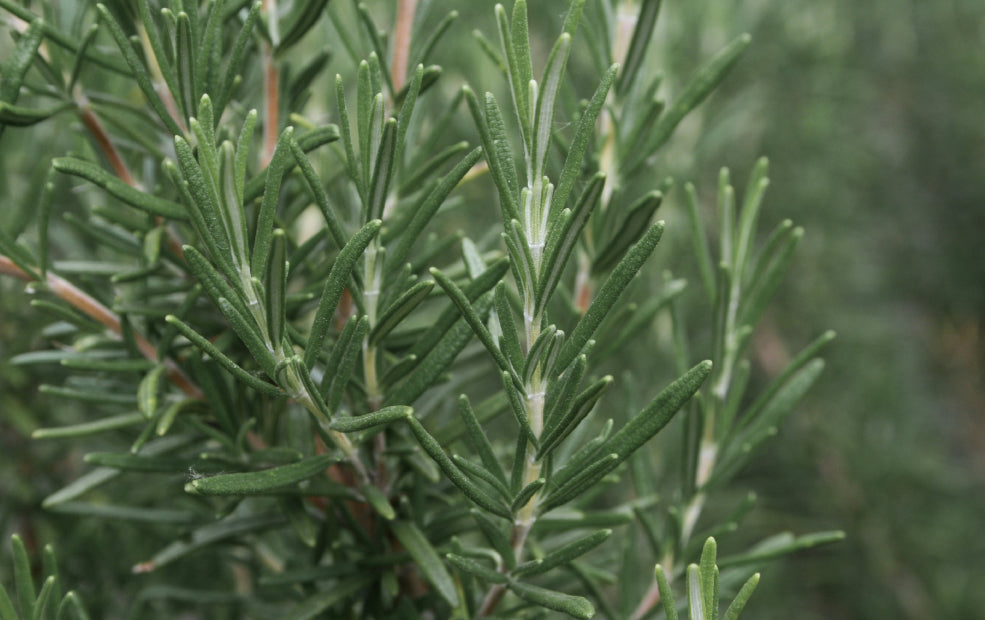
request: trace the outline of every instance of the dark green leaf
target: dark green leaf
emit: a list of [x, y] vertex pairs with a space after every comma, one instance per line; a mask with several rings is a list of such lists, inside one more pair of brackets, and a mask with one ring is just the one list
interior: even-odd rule
[[643, 0], [629, 46], [627, 50], [617, 90], [620, 95], [625, 95], [632, 87], [643, 64], [659, 12], [662, 0]]
[[382, 224], [381, 220], [373, 220], [361, 228], [340, 251], [325, 284], [313, 322], [307, 348], [304, 357], [305, 365], [310, 369], [320, 351], [331, 324], [334, 313], [344, 290], [348, 286], [353, 269], [358, 259], [362, 257], [365, 250], [378, 232]]
[[661, 203], [663, 196], [659, 191], [652, 191], [642, 197], [629, 207], [625, 216], [610, 239], [606, 242], [596, 254], [592, 266], [593, 274], [604, 273], [613, 267], [623, 255], [627, 248], [638, 240], [648, 226], [653, 215]]
[[456, 567], [465, 572], [473, 575], [489, 583], [500, 584], [506, 585], [509, 581], [506, 575], [489, 568], [475, 560], [454, 554], [450, 553], [445, 555], [449, 562]]
[[657, 222], [649, 228], [642, 238], [627, 252], [599, 290], [585, 314], [573, 330], [569, 338], [562, 348], [556, 363], [558, 368], [564, 369], [579, 353], [593, 335], [598, 326], [613, 307], [623, 292], [641, 268], [656, 246], [662, 235], [664, 226], [662, 222]]
[[658, 394], [647, 406], [612, 437], [606, 443], [603, 449], [607, 452], [618, 454], [621, 461], [625, 459], [663, 428], [700, 387], [711, 371], [712, 365], [711, 361], [704, 361], [697, 365]]
[[388, 424], [400, 420], [405, 420], [413, 415], [413, 408], [405, 406], [389, 406], [373, 412], [358, 416], [337, 418], [330, 426], [334, 430], [347, 433], [361, 431]]
[[431, 582], [446, 601], [454, 607], [458, 605], [458, 596], [455, 584], [434, 548], [416, 525], [409, 521], [395, 521], [390, 523], [390, 529], [414, 559], [426, 579]]
[[132, 206], [149, 213], [173, 219], [182, 220], [188, 219], [188, 215], [182, 205], [141, 191], [130, 186], [96, 165], [74, 157], [62, 157], [53, 159], [52, 164], [55, 169], [66, 174], [83, 178], [106, 190], [112, 196]]
[[511, 590], [521, 598], [529, 602], [557, 611], [565, 613], [573, 617], [586, 620], [593, 617], [595, 612], [594, 608], [588, 600], [582, 597], [570, 595], [520, 582], [513, 582], [510, 586]]
[[575, 540], [563, 546], [541, 558], [519, 565], [510, 574], [514, 576], [521, 577], [542, 574], [562, 565], [567, 564], [596, 547], [609, 538], [612, 533], [612, 529], [603, 529]]

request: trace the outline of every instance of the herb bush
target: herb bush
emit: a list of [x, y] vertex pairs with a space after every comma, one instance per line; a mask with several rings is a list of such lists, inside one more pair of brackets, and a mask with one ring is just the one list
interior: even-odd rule
[[[21, 207], [0, 231], [0, 274], [28, 282], [32, 310], [17, 319], [39, 329], [50, 346], [9, 360], [41, 378], [43, 399], [17, 407], [36, 443], [69, 446], [75, 479], [45, 497], [42, 508], [79, 530], [62, 555], [83, 594], [64, 594], [50, 549], [40, 589], [31, 575], [31, 546], [13, 538], [13, 589], [0, 591], [0, 617], [85, 617], [87, 613], [165, 618], [190, 609], [211, 617], [503, 617], [718, 618], [737, 618], [760, 579], [756, 570], [778, 556], [840, 538], [840, 533], [777, 534], [750, 544], [741, 526], [756, 499], [730, 482], [818, 378], [824, 365], [817, 355], [833, 334], [822, 334], [769, 381], [753, 381], [746, 348], [804, 233], [787, 221], [763, 235], [756, 228], [767, 185], [767, 162], [758, 161], [738, 198], [726, 169], [719, 175], [716, 210], [690, 183], [677, 190], [653, 162], [683, 119], [724, 79], [750, 42], [740, 34], [666, 99], [649, 53], [661, 2], [571, 1], [560, 25], [537, 7], [469, 6], [494, 18], [492, 29], [462, 38], [458, 14], [435, 2], [362, 5], [324, 1], [41, 2], [34, 6], [0, 0], [11, 42], [2, 62], [0, 152], [27, 149], [45, 163], [22, 188]], [[668, 194], [684, 205], [673, 226], [688, 231], [697, 284], [654, 272], [654, 254], [666, 226], [654, 215]], [[454, 51], [469, 84], [432, 63]], [[105, 573], [111, 593], [85, 580]], [[718, 539], [731, 551], [717, 559]]]

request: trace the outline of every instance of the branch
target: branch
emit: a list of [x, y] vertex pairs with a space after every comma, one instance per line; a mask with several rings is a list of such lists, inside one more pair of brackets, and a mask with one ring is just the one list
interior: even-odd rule
[[[78, 310], [97, 321], [118, 337], [122, 337], [121, 321], [118, 316], [97, 300], [60, 276], [48, 272], [45, 284], [52, 293]], [[189, 397], [200, 400], [204, 398], [204, 394], [178, 366], [172, 359], [165, 358], [163, 362], [167, 370], [167, 375], [171, 382]], [[0, 255], [0, 274], [10, 275], [26, 281], [33, 281], [33, 278], [18, 267], [6, 256]], [[134, 331], [134, 339], [138, 349], [145, 358], [153, 362], [158, 362], [158, 352], [155, 346], [139, 333]]]

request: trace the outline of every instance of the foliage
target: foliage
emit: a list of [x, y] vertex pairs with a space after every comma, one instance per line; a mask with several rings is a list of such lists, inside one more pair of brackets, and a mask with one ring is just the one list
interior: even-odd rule
[[[751, 593], [749, 574], [770, 559], [841, 538], [840, 532], [773, 536], [717, 562], [715, 540], [740, 529], [755, 500], [710, 523], [704, 507], [727, 499], [734, 477], [816, 381], [824, 365], [817, 355], [833, 334], [822, 334], [757, 393], [750, 387], [749, 339], [780, 283], [803, 232], [785, 220], [760, 243], [757, 225], [767, 183], [767, 161], [756, 164], [739, 202], [726, 169], [720, 175], [714, 259], [700, 199], [691, 185], [683, 193], [699, 284], [701, 314], [683, 311], [684, 280], [649, 277], [647, 266], [666, 228], [653, 217], [674, 181], [652, 174], [654, 159], [684, 120], [736, 66], [751, 39], [740, 34], [715, 54], [665, 103], [647, 56], [661, 3], [572, 2], [540, 67], [538, 28], [523, 0], [493, 9], [495, 35], [477, 34], [466, 57], [477, 69], [463, 88], [433, 62], [458, 16], [429, 3], [399, 2], [392, 37], [379, 28], [383, 8], [320, 2], [109, 2], [92, 7], [51, 1], [35, 10], [1, 0], [13, 39], [0, 88], [4, 151], [14, 136], [80, 122], [88, 137], [44, 151], [52, 166], [25, 188], [24, 213], [0, 232], [0, 272], [29, 281], [36, 308], [54, 320], [41, 332], [55, 346], [11, 358], [14, 367], [38, 366], [47, 403], [66, 403], [62, 414], [39, 414], [34, 439], [72, 445], [90, 469], [43, 500], [44, 509], [80, 521], [127, 523], [118, 557], [137, 575], [112, 577], [131, 613], [169, 617], [189, 606], [232, 617], [539, 617], [554, 611], [574, 617], [648, 617], [660, 600], [671, 618], [670, 583], [684, 583], [693, 617], [717, 617], [718, 595], [739, 592], [726, 617], [736, 617]], [[669, 324], [668, 355], [649, 349], [642, 364], [634, 347]], [[589, 91], [567, 73], [576, 58], [597, 70]], [[310, 32], [329, 32], [339, 50], [312, 52]], [[120, 599], [91, 599], [107, 616], [119, 612]], [[337, 73], [320, 98], [314, 86], [331, 64]], [[690, 336], [694, 322], [708, 325], [706, 340]], [[681, 440], [665, 441], [670, 424]]]

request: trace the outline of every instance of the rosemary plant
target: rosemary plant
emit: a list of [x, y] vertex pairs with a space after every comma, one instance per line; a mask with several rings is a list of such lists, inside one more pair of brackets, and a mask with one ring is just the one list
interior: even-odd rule
[[[55, 321], [43, 332], [57, 346], [13, 359], [19, 365], [59, 364], [70, 369], [64, 383], [40, 388], [53, 399], [87, 404], [75, 420], [34, 430], [35, 439], [79, 445], [92, 469], [43, 501], [46, 510], [171, 533], [169, 542], [147, 556], [133, 557], [131, 612], [166, 616], [188, 604], [242, 617], [594, 617], [677, 617], [672, 590], [681, 587], [691, 618], [717, 618], [720, 595], [736, 595], [724, 617], [737, 618], [759, 578], [754, 569], [773, 558], [841, 536], [782, 534], [716, 562], [716, 541], [738, 528], [751, 500], [722, 522], [704, 523], [703, 510], [817, 379], [824, 365], [816, 356], [831, 334], [810, 345], [756, 398], [749, 397], [748, 339], [785, 272], [802, 231], [784, 221], [760, 247], [755, 235], [766, 182], [766, 160], [756, 165], [740, 206], [724, 171], [719, 185], [718, 268], [713, 266], [697, 192], [688, 184], [685, 203], [706, 311], [688, 321], [711, 325], [710, 360], [691, 359], [681, 303], [684, 281], [641, 278], [666, 226], [652, 219], [673, 181], [654, 179], [653, 158], [683, 118], [725, 77], [750, 41], [744, 34], [713, 57], [665, 107], [646, 57], [661, 2], [573, 1], [537, 78], [526, 1], [494, 9], [498, 46], [480, 31], [469, 45], [474, 66], [494, 67], [510, 89], [503, 105], [478, 82], [462, 86], [432, 62], [458, 25], [438, 4], [399, 0], [391, 33], [380, 30], [389, 8], [322, 1], [148, 0], [85, 5], [49, 0], [35, 8], [0, 0], [13, 45], [3, 64], [0, 110], [5, 150], [15, 136], [69, 123], [86, 131], [70, 153], [56, 152], [38, 193], [35, 225], [0, 229], [0, 273], [28, 281], [37, 308]], [[619, 407], [613, 375], [633, 369], [618, 353], [669, 316], [675, 337], [665, 356], [678, 371], [640, 407]], [[650, 440], [682, 417], [683, 485], [665, 496]], [[37, 617], [85, 617], [74, 594], [56, 610], [57, 581], [35, 602], [22, 578], [28, 555], [15, 538], [20, 613]], [[577, 46], [585, 46], [600, 72], [595, 92], [580, 93], [565, 72]], [[500, 213], [501, 234], [448, 232], [491, 209]], [[209, 582], [184, 579], [170, 566], [211, 566]], [[311, 48], [327, 35], [340, 58]], [[1, 617], [17, 617], [8, 596], [0, 601]], [[476, 131], [462, 133], [457, 119], [468, 114]], [[334, 87], [315, 81], [333, 66]], [[637, 531], [651, 544], [637, 550]]]

